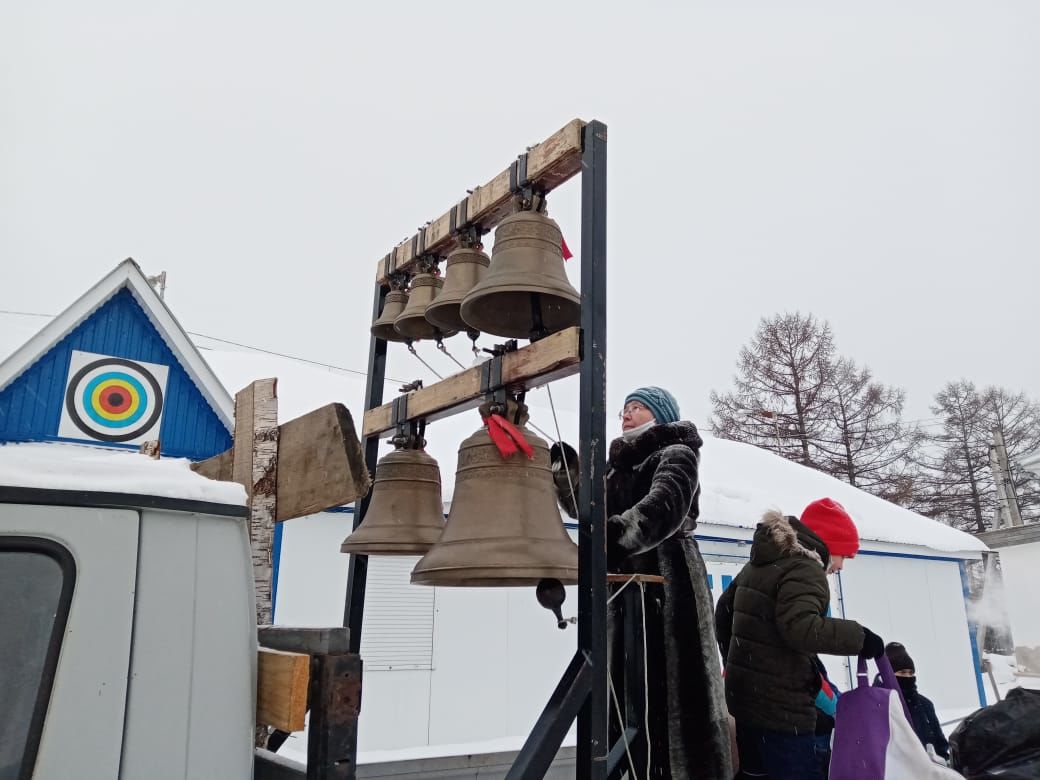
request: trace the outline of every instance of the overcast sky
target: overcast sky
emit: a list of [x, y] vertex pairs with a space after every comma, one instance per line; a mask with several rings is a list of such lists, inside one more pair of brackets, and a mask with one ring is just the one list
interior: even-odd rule
[[[1037, 299], [1040, 230], [1040, 4], [1033, 2], [838, 2], [627, 3], [524, 3], [5, 3], [0, 14], [0, 309], [56, 314], [128, 255], [150, 273], [168, 271], [167, 300], [186, 329], [352, 368], [365, 368], [374, 262], [393, 246], [572, 118], [600, 119], [609, 125], [609, 392], [615, 405], [634, 384], [662, 384], [677, 394], [687, 417], [706, 423], [710, 390], [729, 388], [737, 353], [763, 315], [798, 309], [831, 321], [840, 349], [908, 391], [908, 418], [930, 417], [930, 397], [947, 380], [963, 377], [1040, 394]], [[576, 285], [580, 255], [579, 192], [576, 179], [550, 198], [550, 208], [577, 256], [567, 267]], [[390, 374], [412, 379], [426, 372], [397, 347]], [[453, 366], [428, 345], [419, 349], [443, 373]], [[447, 343], [466, 362], [464, 336]]]

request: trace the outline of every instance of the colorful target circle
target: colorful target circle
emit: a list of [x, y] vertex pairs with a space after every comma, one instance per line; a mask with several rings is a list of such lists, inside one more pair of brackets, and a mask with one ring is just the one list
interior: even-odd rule
[[154, 426], [162, 412], [163, 398], [162, 388], [152, 373], [138, 363], [120, 358], [106, 358], [90, 362], [79, 369], [70, 380], [66, 394], [66, 410], [72, 423], [89, 437], [108, 442], [125, 442], [136, 438], [147, 432]]

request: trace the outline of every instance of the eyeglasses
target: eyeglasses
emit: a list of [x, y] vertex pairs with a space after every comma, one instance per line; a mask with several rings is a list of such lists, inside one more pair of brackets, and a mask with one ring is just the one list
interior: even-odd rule
[[623, 420], [626, 416], [630, 416], [638, 411], [648, 411], [648, 408], [643, 404], [637, 401], [633, 401], [627, 404], [626, 404], [622, 411], [618, 413], [618, 419]]

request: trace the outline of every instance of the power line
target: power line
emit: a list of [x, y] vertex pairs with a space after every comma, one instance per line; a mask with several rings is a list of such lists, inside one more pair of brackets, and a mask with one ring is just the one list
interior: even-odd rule
[[[254, 346], [197, 332], [185, 331], [190, 335], [246, 349], [260, 353], [276, 356], [304, 363], [349, 373], [363, 377], [367, 376], [367, 372], [305, 358]], [[22, 316], [29, 316], [53, 319], [56, 315], [40, 313], [5, 310], [0, 310], [0, 314], [6, 314]], [[402, 383], [406, 381], [387, 377], [387, 382]], [[197, 344], [202, 349], [208, 349]]]

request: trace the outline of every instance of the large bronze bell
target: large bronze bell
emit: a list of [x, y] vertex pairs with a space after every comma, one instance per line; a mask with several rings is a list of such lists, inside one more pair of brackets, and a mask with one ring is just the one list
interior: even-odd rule
[[466, 296], [461, 305], [461, 317], [468, 326], [479, 331], [503, 337], [531, 339], [540, 337], [580, 323], [580, 295], [567, 280], [561, 248], [562, 234], [555, 220], [534, 211], [519, 211], [506, 218], [496, 230], [490, 269], [482, 280]]
[[457, 331], [470, 329], [460, 314], [461, 303], [470, 290], [484, 278], [490, 259], [481, 248], [464, 246], [456, 249], [447, 256], [444, 285], [424, 314], [428, 321], [444, 331]]
[[422, 450], [400, 445], [377, 462], [370, 504], [361, 524], [341, 545], [341, 552], [374, 555], [414, 555], [426, 553], [440, 536], [444, 527], [444, 520], [439, 467], [435, 459]]
[[413, 277], [407, 305], [394, 322], [394, 326], [400, 335], [409, 340], [416, 340], [442, 338], [452, 335], [456, 332], [444, 332], [428, 321], [425, 316], [426, 309], [434, 300], [443, 285], [443, 280], [430, 272], [420, 272]]
[[381, 314], [373, 323], [371, 327], [371, 333], [378, 338], [388, 341], [401, 342], [405, 341], [405, 337], [395, 329], [394, 322], [404, 309], [408, 301], [408, 295], [404, 290], [393, 289], [386, 294]]
[[[476, 587], [537, 585], [541, 579], [553, 578], [567, 584], [577, 583], [579, 550], [566, 531], [556, 502], [547, 443], [525, 426], [521, 430], [535, 452], [532, 460], [520, 452], [507, 459], [502, 456], [484, 427], [469, 437], [460, 446], [454, 494], [444, 532], [439, 540], [413, 569], [411, 580], [414, 584]], [[527, 420], [525, 415], [519, 418], [521, 425]]]

